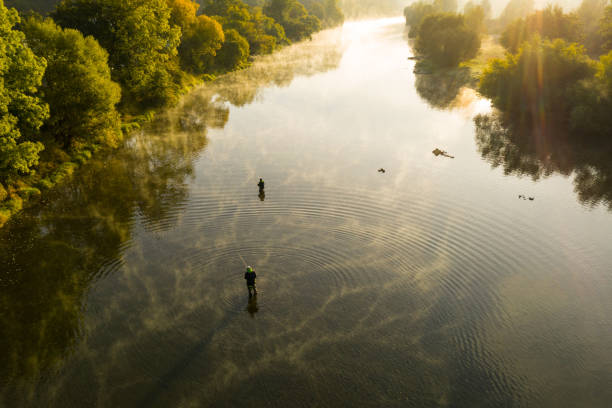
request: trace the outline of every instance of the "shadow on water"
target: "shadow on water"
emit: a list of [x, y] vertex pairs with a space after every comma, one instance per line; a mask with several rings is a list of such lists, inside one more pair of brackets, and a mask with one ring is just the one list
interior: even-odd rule
[[469, 68], [459, 68], [448, 70], [439, 70], [432, 73], [424, 74], [416, 73], [415, 87], [420, 97], [430, 106], [435, 109], [448, 109], [456, 107], [460, 104], [458, 97], [462, 89], [472, 80]]
[[495, 112], [487, 115], [479, 115], [475, 117], [477, 148], [482, 157], [490, 163], [493, 168], [501, 167], [506, 175], [527, 176], [537, 180], [558, 174], [568, 177], [573, 175], [574, 190], [581, 205], [593, 207], [602, 204], [612, 211], [612, 164], [609, 159], [612, 155], [612, 139], [607, 135], [597, 140], [569, 134], [565, 131], [566, 127], [549, 123], [545, 126], [534, 126], [505, 118], [499, 113]]
[[[0, 232], [0, 286], [1, 324], [4, 332], [0, 339], [0, 349], [3, 363], [0, 368], [0, 384], [4, 385], [36, 378], [46, 370], [58, 368], [61, 362], [84, 334], [82, 327], [85, 300], [90, 287], [96, 280], [118, 269], [121, 265], [122, 252], [132, 239], [132, 231], [135, 218], [140, 218], [147, 229], [162, 230], [169, 228], [176, 218], [176, 209], [182, 206], [187, 196], [186, 180], [193, 175], [193, 158], [207, 146], [206, 132], [169, 129], [168, 124], [158, 123], [152, 128], [164, 133], [138, 134], [133, 136], [122, 149], [85, 165], [72, 180], [53, 192], [48, 204], [26, 211]], [[216, 112], [227, 119], [227, 108], [222, 108]]]
[[[63, 363], [86, 336], [84, 325], [88, 292], [97, 281], [121, 269], [123, 265], [122, 255], [134, 240], [135, 226], [138, 222], [146, 231], [155, 233], [172, 229], [188, 197], [190, 180], [194, 175], [194, 163], [207, 146], [206, 129], [224, 127], [230, 117], [228, 103], [239, 106], [254, 102], [261, 86], [288, 86], [296, 76], [309, 76], [332, 69], [339, 64], [342, 54], [338, 44], [324, 39], [288, 48], [276, 54], [260, 58], [250, 69], [228, 75], [187, 95], [176, 108], [170, 110], [130, 138], [121, 149], [106, 153], [84, 165], [71, 180], [51, 193], [47, 203], [26, 210], [0, 230], [0, 354], [0, 405], [15, 406], [27, 405], [35, 400], [40, 381], [59, 372]], [[180, 360], [201, 353], [206, 346], [206, 341], [201, 341]], [[246, 308], [252, 316], [259, 309], [254, 299]], [[258, 197], [263, 201], [266, 194], [262, 192]], [[180, 371], [180, 361], [174, 368]]]

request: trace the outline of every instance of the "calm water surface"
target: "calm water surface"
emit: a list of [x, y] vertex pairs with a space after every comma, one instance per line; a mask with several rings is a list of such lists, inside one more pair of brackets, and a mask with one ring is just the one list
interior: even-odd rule
[[[578, 170], [541, 161], [476, 128], [474, 115], [489, 112], [489, 105], [453, 79], [415, 75], [401, 18], [348, 24], [260, 60], [251, 68], [194, 91], [175, 109], [129, 140], [125, 147], [87, 165], [46, 203], [23, 213], [0, 232], [0, 407], [315, 406], [429, 407], [609, 407], [612, 402], [612, 216], [609, 209], [610, 181], [588, 166]], [[250, 302], [244, 282], [241, 256], [257, 270], [259, 295]], [[257, 178], [266, 179], [265, 197], [257, 195]], [[448, 151], [455, 159], [432, 155], [434, 147]], [[533, 201], [518, 199], [519, 194], [535, 197]]]

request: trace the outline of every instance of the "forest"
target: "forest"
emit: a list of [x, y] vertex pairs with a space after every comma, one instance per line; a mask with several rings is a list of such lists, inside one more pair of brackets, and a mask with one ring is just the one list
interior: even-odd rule
[[128, 133], [151, 119], [156, 111], [175, 104], [184, 92], [202, 81], [214, 80], [218, 75], [248, 67], [253, 56], [272, 53], [280, 47], [309, 38], [318, 30], [342, 24], [344, 17], [336, 0], [198, 0], [6, 0], [0, 0], [0, 150], [0, 226], [26, 205], [40, 200], [43, 192], [67, 177], [99, 150], [117, 147]]

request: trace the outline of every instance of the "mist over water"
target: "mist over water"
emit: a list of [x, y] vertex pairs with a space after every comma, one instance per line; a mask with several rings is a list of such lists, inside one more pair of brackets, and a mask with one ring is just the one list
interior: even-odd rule
[[[552, 172], [538, 179], [505, 170], [493, 153], [496, 141], [475, 128], [474, 115], [490, 112], [490, 104], [456, 82], [415, 76], [401, 17], [346, 24], [259, 60], [252, 67], [198, 88], [118, 151], [87, 164], [49, 203], [25, 212], [0, 232], [1, 339], [0, 406], [339, 406], [458, 407], [491, 406], [544, 407], [572, 406], [605, 407], [611, 402], [612, 278], [612, 215], [605, 201], [592, 206], [577, 200], [572, 172]], [[249, 301], [241, 257], [256, 268], [259, 295]], [[257, 190], [259, 176], [267, 182], [264, 197]], [[436, 147], [456, 158], [432, 155]], [[520, 193], [535, 197], [534, 201], [516, 199]]]

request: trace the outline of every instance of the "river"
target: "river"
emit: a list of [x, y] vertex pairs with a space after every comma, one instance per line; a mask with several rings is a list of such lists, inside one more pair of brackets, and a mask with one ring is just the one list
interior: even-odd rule
[[[150, 125], [134, 133], [124, 147], [89, 162], [42, 204], [24, 211], [0, 231], [0, 407], [80, 407], [319, 406], [402, 407], [609, 407], [612, 400], [612, 185], [595, 166], [576, 168], [549, 155], [531, 155], [476, 126], [474, 115], [490, 113], [490, 104], [453, 80], [416, 74], [401, 18], [349, 23], [257, 60], [252, 67], [196, 89]], [[244, 261], [255, 267], [259, 294], [250, 300], [243, 280]], [[265, 178], [265, 195], [257, 192], [259, 176]], [[431, 154], [437, 147], [455, 158]]]

